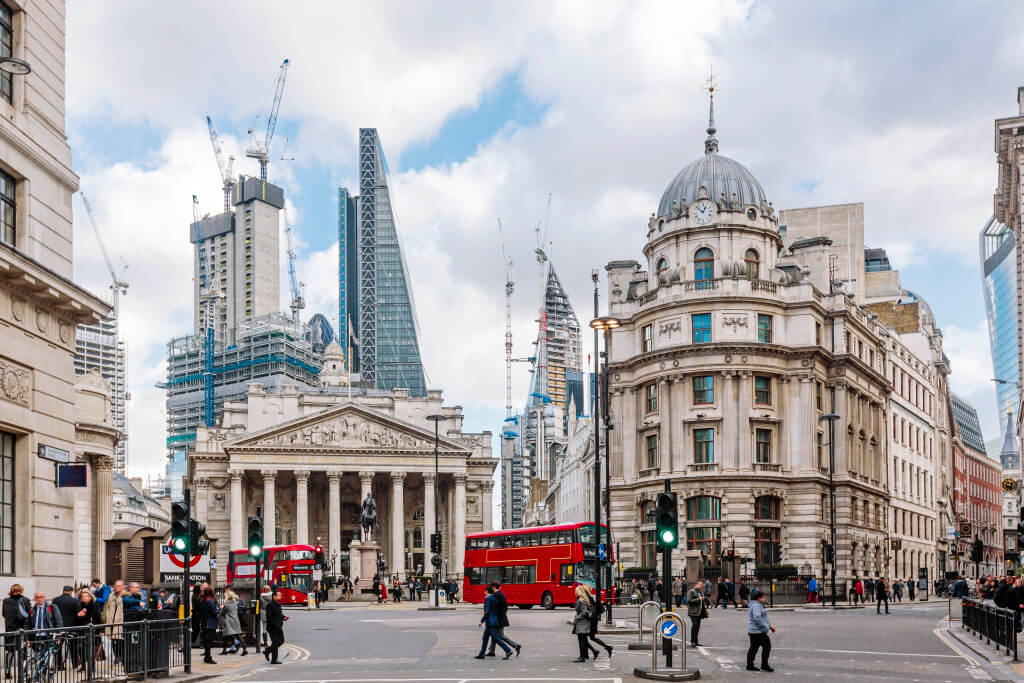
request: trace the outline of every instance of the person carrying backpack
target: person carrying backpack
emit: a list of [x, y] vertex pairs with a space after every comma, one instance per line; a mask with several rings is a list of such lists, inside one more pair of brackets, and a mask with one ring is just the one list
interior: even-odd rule
[[101, 582], [99, 578], [94, 578], [91, 583], [91, 591], [100, 610], [102, 612], [106, 601], [109, 596], [111, 590], [110, 586]]

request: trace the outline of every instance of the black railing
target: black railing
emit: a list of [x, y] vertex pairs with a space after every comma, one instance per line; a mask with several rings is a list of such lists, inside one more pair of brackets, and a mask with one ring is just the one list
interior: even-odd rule
[[2, 639], [3, 665], [0, 669], [0, 680], [21, 683], [68, 683], [107, 679], [166, 677], [172, 668], [184, 667], [185, 661], [185, 647], [189, 646], [185, 620], [156, 618], [112, 624], [0, 633]]
[[1012, 654], [1014, 661], [1018, 660], [1016, 612], [1012, 610], [985, 604], [979, 601], [968, 598], [962, 598], [962, 627], [973, 631], [980, 639], [984, 638], [987, 644], [995, 644], [997, 651], [1002, 647], [1006, 648], [1006, 655]]

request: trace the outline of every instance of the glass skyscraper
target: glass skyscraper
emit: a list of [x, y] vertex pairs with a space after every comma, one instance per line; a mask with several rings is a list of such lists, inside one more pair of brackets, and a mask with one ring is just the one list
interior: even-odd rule
[[359, 196], [352, 196], [346, 188], [339, 189], [339, 343], [363, 381], [381, 389], [408, 388], [412, 396], [426, 396], [426, 383], [418, 341], [419, 333], [409, 275], [401, 249], [396, 220], [391, 202], [387, 166], [376, 128], [362, 128], [359, 132]]
[[990, 217], [979, 236], [980, 257], [982, 266], [984, 293], [994, 377], [999, 381], [995, 384], [1002, 431], [1005, 434], [1007, 417], [1010, 411], [1015, 411], [1019, 403], [1018, 376], [1018, 340], [1017, 331], [1015, 238], [1012, 230]]

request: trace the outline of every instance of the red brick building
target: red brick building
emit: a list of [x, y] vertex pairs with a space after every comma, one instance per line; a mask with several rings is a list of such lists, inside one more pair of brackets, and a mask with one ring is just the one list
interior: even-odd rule
[[976, 413], [971, 405], [954, 395], [953, 400], [954, 425], [953, 454], [953, 498], [958, 530], [958, 556], [953, 567], [966, 576], [976, 576], [976, 568], [970, 557], [974, 538], [980, 538], [984, 544], [983, 558], [977, 569], [981, 575], [996, 574], [1003, 570], [1001, 464], [988, 457], [984, 452]]

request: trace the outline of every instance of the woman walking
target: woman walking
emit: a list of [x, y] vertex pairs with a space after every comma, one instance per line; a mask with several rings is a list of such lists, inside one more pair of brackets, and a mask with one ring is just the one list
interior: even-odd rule
[[[754, 590], [751, 595], [752, 599], [750, 606], [748, 618], [748, 634], [750, 645], [747, 654], [747, 664], [746, 669], [750, 671], [759, 671], [772, 672], [775, 670], [768, 663], [771, 647], [771, 642], [768, 633], [776, 631], [768, 619], [765, 603], [767, 596], [761, 590]], [[761, 668], [754, 666], [754, 660], [758, 650], [761, 649]]]
[[588, 644], [588, 640], [590, 633], [593, 608], [588, 591], [583, 585], [577, 585], [575, 592], [576, 599], [572, 633], [577, 636], [579, 649], [579, 657], [572, 662], [577, 663], [587, 662], [589, 652], [593, 652], [593, 657], [597, 657], [598, 651]]
[[[587, 596], [591, 601], [591, 618], [590, 631], [588, 635], [589, 640], [595, 642], [604, 648], [610, 659], [613, 653], [613, 648], [597, 637], [600, 618], [604, 611], [604, 607], [596, 597], [588, 593]], [[597, 659], [599, 651], [592, 649], [594, 659]]]
[[[241, 647], [241, 656], [247, 655], [247, 647], [243, 638], [238, 638], [242, 633], [239, 616], [239, 601], [238, 597], [231, 588], [226, 588], [224, 595], [224, 604], [222, 609], [223, 634], [221, 655], [234, 654]], [[231, 649], [227, 650], [230, 643]]]
[[202, 593], [202, 600], [200, 604], [200, 618], [204, 627], [203, 636], [204, 657], [203, 662], [209, 664], [217, 664], [212, 658], [211, 651], [214, 636], [217, 629], [218, 621], [218, 616], [221, 610], [218, 606], [212, 589], [208, 588]]
[[[98, 604], [89, 588], [85, 587], [80, 590], [79, 595], [80, 609], [76, 612], [73, 626], [98, 625], [102, 624], [102, 615]], [[79, 638], [77, 648], [74, 652], [73, 662], [76, 668], [86, 672], [88, 681], [93, 678], [94, 658], [95, 653], [89, 650], [89, 642], [87, 638]], [[95, 643], [99, 647], [102, 652], [102, 643]]]

